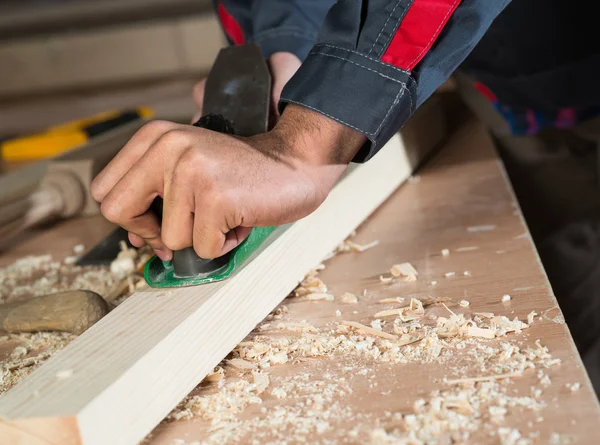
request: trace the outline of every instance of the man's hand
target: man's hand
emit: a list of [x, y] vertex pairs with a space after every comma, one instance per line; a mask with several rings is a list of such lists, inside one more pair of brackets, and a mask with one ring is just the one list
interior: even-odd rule
[[[274, 126], [279, 118], [277, 107], [283, 88], [300, 67], [301, 61], [294, 54], [287, 52], [276, 52], [268, 59], [268, 63], [272, 78], [271, 93], [271, 122]], [[203, 79], [195, 85], [193, 91], [193, 98], [197, 108], [197, 112], [193, 118], [192, 123], [196, 122], [202, 115], [206, 79]]]
[[[365, 139], [363, 135], [316, 112], [289, 104], [275, 129], [267, 133], [248, 138], [235, 137], [196, 127], [161, 121], [150, 122], [136, 134], [91, 184], [91, 194], [101, 205], [101, 212], [107, 219], [129, 230], [132, 244], [139, 247], [147, 242], [162, 260], [172, 259], [172, 251], [192, 246], [198, 255], [204, 258], [219, 257], [234, 248], [245, 239], [254, 226], [279, 225], [299, 219], [311, 213], [320, 205]], [[164, 198], [162, 228], [149, 207], [157, 195]]]

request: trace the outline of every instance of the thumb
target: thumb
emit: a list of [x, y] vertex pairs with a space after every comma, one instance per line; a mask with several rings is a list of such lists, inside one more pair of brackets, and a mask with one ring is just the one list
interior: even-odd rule
[[246, 239], [252, 230], [252, 227], [237, 226], [231, 229], [224, 229], [221, 225], [217, 225], [207, 217], [196, 212], [194, 219], [193, 242], [193, 247], [196, 254], [202, 258], [217, 258], [222, 256], [234, 249]]

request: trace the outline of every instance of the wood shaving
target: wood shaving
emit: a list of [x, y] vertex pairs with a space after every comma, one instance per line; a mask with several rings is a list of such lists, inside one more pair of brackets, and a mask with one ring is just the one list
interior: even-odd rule
[[349, 321], [340, 321], [340, 325], [351, 327], [356, 329], [366, 334], [371, 335], [378, 337], [394, 340], [398, 339], [398, 336], [396, 335], [381, 331], [357, 322]]
[[443, 275], [447, 278], [455, 276], [455, 272], [448, 272]]
[[466, 229], [470, 233], [489, 231], [496, 229], [496, 225], [481, 225], [477, 226], [471, 226]]
[[411, 298], [409, 305], [405, 306], [401, 308], [391, 309], [378, 312], [373, 317], [381, 317], [396, 316], [404, 322], [415, 320], [421, 318], [424, 314], [424, 307], [423, 302], [415, 298]]
[[465, 247], [461, 247], [454, 250], [457, 252], [465, 252], [477, 250], [480, 248], [476, 246], [467, 246]]
[[358, 298], [354, 294], [346, 292], [340, 297], [340, 301], [343, 303], [348, 304], [354, 304], [358, 303]]
[[339, 244], [335, 251], [336, 253], [357, 252], [361, 253], [376, 246], [380, 243], [379, 240], [375, 240], [369, 243], [362, 245], [354, 242], [350, 240], [346, 240]]
[[393, 277], [398, 278], [404, 278], [405, 281], [410, 282], [417, 280], [418, 273], [411, 263], [406, 262], [404, 263], [394, 265], [390, 268], [390, 272]]
[[405, 300], [405, 298], [401, 297], [394, 297], [392, 298], [386, 298], [378, 301], [379, 304], [392, 304], [403, 303]]
[[220, 381], [224, 379], [225, 375], [223, 367], [219, 366], [217, 366], [213, 372], [209, 374], [205, 377], [205, 381], [210, 382], [216, 382]]
[[466, 300], [460, 300], [459, 302], [459, 306], [463, 307], [464, 308], [468, 307], [470, 306], [470, 302]]
[[536, 313], [538, 312], [532, 311], [528, 314], [527, 319], [527, 324], [530, 325], [534, 322], [535, 317], [539, 314]]
[[495, 338], [496, 334], [495, 330], [494, 330], [487, 328], [481, 328], [474, 326], [468, 326], [466, 329], [466, 336], [471, 337], [476, 337], [492, 339]]
[[320, 279], [314, 275], [310, 275], [302, 281], [299, 286], [295, 289], [294, 294], [298, 297], [307, 296], [313, 294], [326, 294], [328, 289], [324, 282]]
[[111, 262], [110, 269], [111, 273], [118, 278], [123, 278], [128, 276], [135, 272], [136, 268], [137, 250], [133, 248], [129, 248], [125, 242], [121, 240], [120, 245], [121, 250], [117, 256], [117, 258]]
[[389, 284], [393, 283], [394, 279], [394, 277], [385, 277], [381, 275], [379, 278], [382, 283], [385, 284]]
[[255, 369], [257, 365], [256, 364], [242, 359], [236, 358], [234, 359], [228, 360], [227, 359], [226, 364], [234, 367], [239, 369], [248, 370]]

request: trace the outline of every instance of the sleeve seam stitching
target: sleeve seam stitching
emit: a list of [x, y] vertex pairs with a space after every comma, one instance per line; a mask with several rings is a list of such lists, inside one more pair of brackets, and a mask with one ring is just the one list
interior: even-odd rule
[[406, 82], [402, 81], [386, 75], [372, 68], [367, 67], [358, 63], [342, 57], [313, 50], [308, 54], [320, 55], [322, 56], [335, 58], [358, 66], [364, 69], [375, 73], [380, 76], [390, 80], [396, 83], [398, 83], [406, 87]]
[[[346, 51], [358, 55], [378, 64], [382, 65], [386, 67], [410, 76], [410, 72], [406, 70], [397, 67], [366, 55], [357, 51], [333, 45], [320, 43], [320, 44], [316, 44], [314, 48], [322, 47], [326, 47], [343, 51]], [[327, 54], [323, 53], [319, 52], [319, 54]], [[342, 60], [348, 60], [347, 58]]]
[[305, 38], [305, 39], [314, 41], [316, 38], [316, 33], [308, 33], [305, 31], [293, 28], [284, 29], [286, 28], [280, 28], [262, 32], [255, 35], [252, 38], [254, 41], [263, 40], [270, 37], [287, 35], [297, 37]]

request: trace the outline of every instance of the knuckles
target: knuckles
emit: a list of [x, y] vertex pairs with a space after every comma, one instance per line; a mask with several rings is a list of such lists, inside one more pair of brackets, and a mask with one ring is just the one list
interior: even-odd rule
[[167, 150], [173, 149], [177, 147], [188, 146], [192, 144], [191, 135], [187, 131], [180, 129], [170, 129], [163, 134], [157, 141], [157, 145]]
[[173, 129], [177, 125], [172, 122], [167, 121], [163, 120], [153, 120], [140, 128], [136, 134], [136, 138], [138, 136], [142, 138], [155, 138], [156, 135], [163, 134]]
[[106, 194], [101, 180], [97, 177], [91, 182], [90, 187], [90, 193], [93, 199], [97, 202], [101, 202], [104, 198]]
[[166, 247], [172, 250], [180, 250], [190, 246], [191, 244], [191, 234], [184, 234], [179, 231], [168, 230], [166, 229], [161, 232], [161, 237], [163, 242]]
[[109, 221], [115, 224], [119, 224], [123, 221], [123, 217], [122, 210], [118, 204], [113, 200], [109, 198], [102, 201], [100, 206], [100, 210], [103, 216]]

